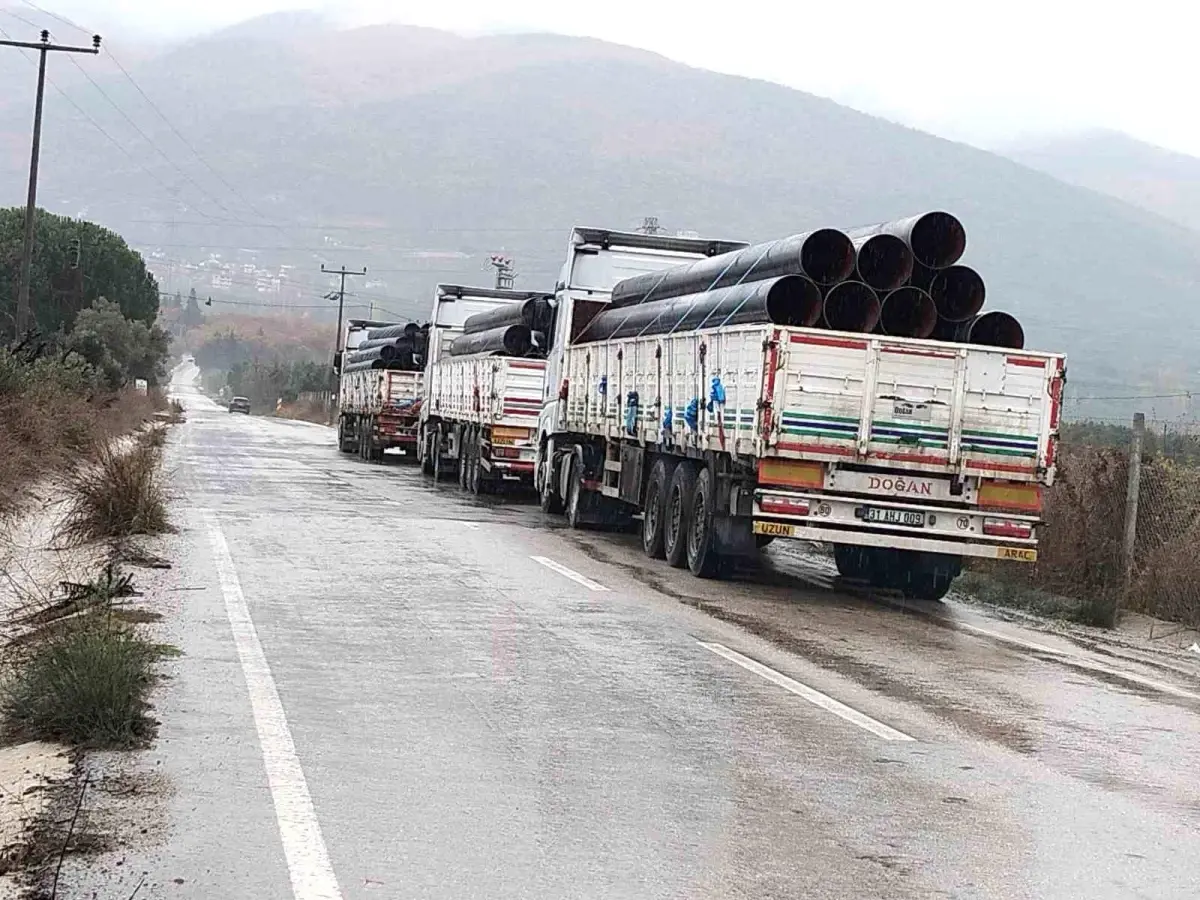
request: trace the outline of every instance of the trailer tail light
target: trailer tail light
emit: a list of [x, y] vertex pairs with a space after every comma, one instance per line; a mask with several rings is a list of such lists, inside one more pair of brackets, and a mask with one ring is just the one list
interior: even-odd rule
[[758, 501], [761, 512], [768, 514], [795, 516], [809, 515], [810, 505], [808, 500], [779, 495], [763, 494]]
[[520, 450], [514, 447], [493, 445], [491, 452], [492, 458], [513, 459], [520, 459]]
[[979, 485], [977, 496], [979, 506], [988, 509], [1001, 509], [1033, 513], [1040, 513], [1042, 508], [1042, 491], [1040, 485], [1030, 484], [1019, 484], [990, 480], [982, 480]]
[[986, 517], [983, 521], [983, 533], [988, 536], [1017, 539], [1029, 539], [1032, 535], [1033, 527], [1030, 523]]

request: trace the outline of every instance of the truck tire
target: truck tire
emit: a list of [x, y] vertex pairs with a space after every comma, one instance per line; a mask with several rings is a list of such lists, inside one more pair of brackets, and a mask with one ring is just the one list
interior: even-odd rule
[[775, 537], [771, 535], [766, 535], [759, 534], [754, 535], [756, 547], [760, 550], [763, 550], [771, 544], [775, 539]]
[[911, 551], [899, 551], [902, 561], [899, 571], [902, 578], [902, 584], [896, 585], [907, 598], [931, 602], [941, 601], [949, 590], [954, 580], [961, 572], [961, 557], [938, 553]]
[[344, 416], [340, 416], [338, 423], [338, 431], [337, 436], [339, 452], [346, 454], [352, 452], [351, 446], [346, 437], [346, 421]]
[[420, 469], [423, 474], [429, 476], [433, 475], [432, 464], [432, 459], [429, 447], [430, 443], [430, 433], [424, 428], [419, 435], [417, 447], [417, 453]]
[[711, 578], [719, 576], [723, 568], [715, 536], [714, 522], [716, 501], [714, 473], [710, 467], [704, 466], [697, 476], [692, 495], [690, 526], [687, 530], [686, 552], [688, 568], [696, 577]]
[[691, 513], [696, 482], [696, 472], [694, 464], [685, 460], [677, 465], [672, 475], [665, 505], [664, 524], [664, 548], [666, 561], [674, 568], [682, 568], [687, 565], [687, 554], [688, 536], [691, 524]]
[[546, 457], [541, 461], [539, 477], [541, 482], [538, 487], [539, 493], [539, 504], [542, 511], [548, 514], [559, 514], [563, 512], [563, 505], [557, 490], [558, 479], [554, 476], [554, 458], [548, 446], [542, 449]]
[[642, 527], [642, 544], [645, 554], [651, 558], [661, 559], [665, 557], [664, 546], [664, 524], [666, 500], [673, 470], [670, 458], [660, 456], [652, 465], [646, 488]]
[[459, 463], [457, 473], [457, 480], [459, 488], [464, 491], [468, 489], [468, 480], [470, 465], [470, 456], [469, 429], [459, 429]]
[[435, 482], [440, 482], [449, 475], [447, 465], [447, 461], [442, 451], [442, 429], [440, 425], [436, 431], [435, 431], [431, 441], [431, 449], [433, 461], [433, 477]]
[[847, 544], [833, 544], [835, 563], [839, 574], [842, 578], [859, 580], [870, 578], [870, 562], [868, 558], [871, 548]]
[[581, 529], [585, 527], [586, 506], [589, 498], [585, 494], [581, 483], [583, 471], [583, 460], [581, 451], [577, 448], [575, 452], [571, 453], [563, 463], [568, 467], [568, 476], [567, 495], [565, 505], [565, 511], [568, 524], [572, 529]]

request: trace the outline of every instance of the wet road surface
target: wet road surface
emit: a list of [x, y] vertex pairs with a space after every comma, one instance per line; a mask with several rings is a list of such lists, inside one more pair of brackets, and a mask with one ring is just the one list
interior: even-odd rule
[[180, 531], [167, 636], [183, 650], [159, 696], [160, 739], [131, 763], [96, 757], [98, 784], [109, 767], [144, 788], [139, 804], [117, 816], [130, 834], [108, 853], [70, 862], [71, 896], [125, 896], [144, 877], [139, 897], [340, 898], [1194, 897], [1200, 888], [1200, 686], [1185, 667], [1097, 654], [1052, 635], [1026, 631], [953, 604], [906, 609], [836, 589], [826, 562], [795, 547], [772, 545], [761, 567], [727, 582], [702, 581], [642, 557], [636, 536], [571, 531], [533, 506], [501, 497], [476, 501], [400, 462], [374, 466], [336, 453], [332, 430], [303, 423], [232, 415], [187, 390], [188, 422], [174, 429], [168, 452]]

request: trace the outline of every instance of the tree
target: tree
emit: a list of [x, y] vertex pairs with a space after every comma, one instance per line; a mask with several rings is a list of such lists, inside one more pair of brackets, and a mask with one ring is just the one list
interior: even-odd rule
[[191, 288], [189, 292], [187, 303], [181, 321], [184, 330], [200, 326], [206, 320], [200, 308], [197, 295], [195, 288]]
[[65, 349], [76, 353], [103, 375], [108, 387], [115, 390], [139, 378], [155, 385], [165, 375], [165, 363], [168, 353], [169, 336], [157, 326], [126, 318], [118, 304], [100, 297], [94, 306], [79, 313], [73, 330], [65, 342]]
[[[159, 288], [156, 279], [146, 269], [143, 258], [116, 233], [98, 225], [38, 210], [31, 272], [30, 295], [32, 322], [41, 333], [69, 332], [81, 310], [91, 307], [103, 296], [115, 302], [124, 318], [152, 326], [159, 310]], [[0, 336], [13, 338], [24, 225], [24, 209], [0, 209]]]

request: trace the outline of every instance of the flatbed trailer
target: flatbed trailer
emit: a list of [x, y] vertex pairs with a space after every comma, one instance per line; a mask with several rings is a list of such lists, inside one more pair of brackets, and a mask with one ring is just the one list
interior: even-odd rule
[[563, 508], [576, 528], [641, 515], [644, 550], [709, 578], [776, 538], [831, 542], [840, 573], [922, 598], [941, 598], [966, 557], [1035, 561], [1044, 490], [1052, 484], [1065, 373], [1063, 354], [756, 324], [571, 344], [622, 278], [737, 248], [737, 244], [576, 228], [556, 300], [558, 317], [548, 359], [548, 378], [557, 388], [540, 419], [537, 486], [545, 509]]
[[430, 358], [426, 369], [421, 421], [420, 455], [423, 471], [438, 479], [457, 477], [461, 487], [473, 493], [485, 493], [505, 484], [532, 486], [536, 457], [536, 430], [544, 396], [546, 360], [487, 354], [450, 356], [450, 343], [462, 333], [466, 318], [501, 306], [546, 296], [546, 293], [442, 284], [436, 287], [430, 335]]

